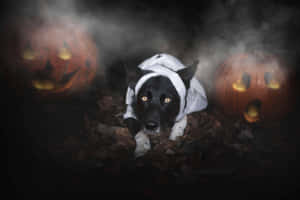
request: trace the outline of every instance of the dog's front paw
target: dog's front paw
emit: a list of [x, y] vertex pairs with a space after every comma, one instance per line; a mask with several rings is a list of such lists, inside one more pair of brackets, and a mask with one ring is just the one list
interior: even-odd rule
[[177, 137], [182, 136], [184, 135], [184, 131], [187, 125], [187, 117], [186, 115], [183, 119], [176, 123], [174, 125], [171, 131], [171, 133], [169, 137], [169, 139], [174, 141], [174, 139], [175, 141]]
[[142, 131], [140, 131], [140, 133], [139, 131], [135, 137], [136, 144], [135, 155], [136, 158], [142, 156], [148, 151], [152, 148], [151, 147], [150, 141], [147, 135]]

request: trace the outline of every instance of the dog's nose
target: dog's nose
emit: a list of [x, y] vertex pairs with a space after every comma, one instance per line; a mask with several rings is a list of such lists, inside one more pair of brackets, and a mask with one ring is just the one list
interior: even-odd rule
[[158, 123], [153, 121], [150, 121], [146, 123], [146, 129], [151, 130], [156, 130], [158, 127]]

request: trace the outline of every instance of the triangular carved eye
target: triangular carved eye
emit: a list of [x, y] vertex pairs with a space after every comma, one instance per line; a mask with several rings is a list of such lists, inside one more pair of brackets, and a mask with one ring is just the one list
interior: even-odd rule
[[266, 84], [268, 88], [273, 89], [275, 90], [280, 88], [280, 84], [274, 77], [271, 72], [265, 72], [264, 76], [265, 84]]
[[36, 58], [36, 54], [32, 48], [29, 44], [27, 44], [22, 56], [24, 58], [22, 59], [29, 60], [34, 60]]
[[64, 42], [64, 46], [61, 48], [60, 48], [58, 53], [58, 57], [63, 60], [67, 60], [71, 59], [72, 55], [70, 50], [69, 49], [68, 45], [65, 43]]
[[250, 87], [251, 79], [250, 75], [248, 73], [244, 72], [241, 78], [242, 79], [239, 79], [232, 84], [233, 89], [240, 92], [244, 92]]

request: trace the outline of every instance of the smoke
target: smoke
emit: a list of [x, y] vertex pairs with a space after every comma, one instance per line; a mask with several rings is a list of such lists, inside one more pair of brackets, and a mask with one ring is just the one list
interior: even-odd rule
[[295, 21], [299, 16], [299, 10], [293, 7], [270, 1], [263, 1], [230, 0], [226, 1], [215, 1], [211, 9], [207, 13], [202, 16], [203, 26], [198, 28], [197, 35], [198, 36], [194, 43], [194, 47], [186, 54], [186, 58], [198, 58], [199, 62], [197, 75], [210, 93], [213, 89], [214, 73], [221, 63], [229, 56], [234, 54], [260, 52], [267, 52], [275, 55], [286, 61], [289, 61], [290, 67], [297, 56], [299, 52], [299, 47], [291, 45], [290, 38], [293, 37], [290, 33], [294, 25]]
[[213, 0], [207, 8], [191, 14], [191, 18], [184, 18], [178, 10], [159, 9], [144, 2], [137, 1], [132, 4], [125, 3], [108, 3], [104, 1], [62, 0], [46, 0], [42, 1], [30, 0], [19, 3], [19, 11], [24, 15], [38, 15], [46, 20], [57, 20], [62, 17], [66, 17], [85, 26], [92, 35], [96, 42], [100, 53], [99, 66], [98, 72], [103, 73], [115, 60], [122, 59], [126, 60], [131, 56], [151, 52], [156, 53], [163, 52], [171, 54], [177, 57], [188, 65], [198, 58], [199, 62], [197, 76], [204, 85], [209, 93], [213, 87], [214, 73], [216, 68], [231, 54], [258, 51], [265, 51], [281, 56], [284, 60], [293, 61], [297, 56], [299, 51], [297, 34], [291, 34], [293, 27], [298, 28], [299, 10], [289, 5], [283, 4], [278, 1], [271, 1], [263, 0], [257, 1], [235, 0]]
[[120, 4], [108, 4], [103, 2], [76, 0], [66, 0], [38, 1], [32, 0], [19, 7], [23, 15], [33, 15], [35, 13], [47, 21], [51, 21], [60, 20], [60, 18], [69, 18], [73, 21], [77, 22], [86, 27], [93, 36], [96, 42], [100, 52], [100, 65], [102, 68], [109, 65], [115, 59], [122, 58], [148, 51], [155, 52], [164, 52], [179, 56], [181, 50], [185, 48], [185, 43], [183, 38], [186, 36], [184, 25], [178, 17], [168, 15], [168, 13], [157, 12], [143, 4], [136, 3], [135, 5]]

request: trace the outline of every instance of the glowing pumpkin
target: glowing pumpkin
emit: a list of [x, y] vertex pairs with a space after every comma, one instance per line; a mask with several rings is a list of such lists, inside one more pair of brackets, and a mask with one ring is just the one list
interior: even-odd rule
[[18, 27], [19, 29], [19, 36], [18, 47], [16, 53], [17, 66], [27, 72], [29, 83], [34, 89], [43, 94], [66, 93], [70, 93], [81, 90], [88, 86], [94, 78], [96, 74], [97, 59], [98, 53], [97, 49], [91, 38], [81, 25], [68, 21], [53, 23], [42, 23], [38, 24], [30, 21]]
[[292, 86], [288, 76], [288, 72], [279, 61], [273, 56], [260, 53], [251, 55], [245, 54], [233, 55], [220, 66], [216, 72], [215, 89], [215, 96], [217, 104], [229, 115], [239, 115], [244, 117], [249, 123], [265, 120], [279, 119], [289, 112], [292, 99]]

